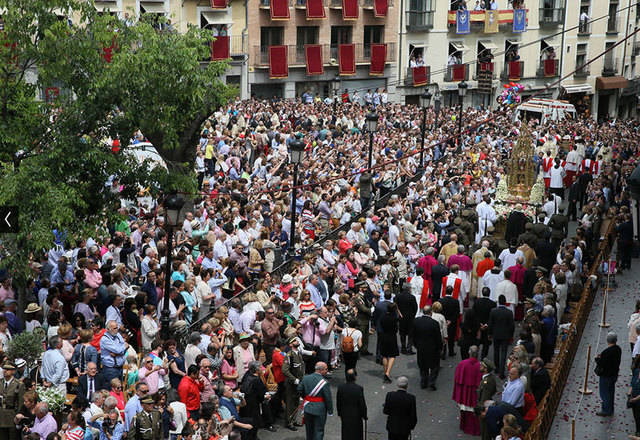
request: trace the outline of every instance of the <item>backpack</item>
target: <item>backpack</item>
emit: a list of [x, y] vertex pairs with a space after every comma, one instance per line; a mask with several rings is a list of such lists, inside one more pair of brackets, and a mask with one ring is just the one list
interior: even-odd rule
[[353, 332], [351, 334], [347, 333], [345, 337], [343, 338], [342, 343], [342, 352], [345, 353], [350, 353], [354, 352], [354, 341], [351, 335]]

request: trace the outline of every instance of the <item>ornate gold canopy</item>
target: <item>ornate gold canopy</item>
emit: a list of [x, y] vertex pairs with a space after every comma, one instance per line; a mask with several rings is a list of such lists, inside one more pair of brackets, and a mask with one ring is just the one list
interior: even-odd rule
[[534, 149], [532, 138], [527, 122], [524, 119], [521, 124], [519, 136], [516, 145], [511, 152], [511, 156], [508, 162], [507, 183], [507, 188], [510, 195], [520, 197], [528, 200], [530, 195], [531, 190], [535, 182], [534, 163], [533, 159]]

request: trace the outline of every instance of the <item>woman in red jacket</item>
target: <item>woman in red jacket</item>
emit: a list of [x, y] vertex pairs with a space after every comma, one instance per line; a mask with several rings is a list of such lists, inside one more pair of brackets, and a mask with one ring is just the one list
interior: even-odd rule
[[185, 404], [189, 418], [195, 420], [199, 420], [200, 400], [200, 392], [204, 390], [204, 383], [199, 377], [199, 368], [195, 364], [188, 367], [187, 375], [183, 377], [179, 385], [178, 390], [181, 401]]

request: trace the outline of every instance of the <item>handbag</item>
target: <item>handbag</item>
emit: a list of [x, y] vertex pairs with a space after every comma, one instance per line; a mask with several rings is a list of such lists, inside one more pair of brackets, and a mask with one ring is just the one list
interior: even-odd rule
[[266, 387], [269, 392], [276, 392], [278, 388], [278, 385], [273, 374], [272, 367], [270, 364], [266, 369], [264, 376], [264, 383]]
[[594, 371], [597, 376], [601, 376], [604, 372], [604, 368], [601, 365], [597, 364], [594, 370]]

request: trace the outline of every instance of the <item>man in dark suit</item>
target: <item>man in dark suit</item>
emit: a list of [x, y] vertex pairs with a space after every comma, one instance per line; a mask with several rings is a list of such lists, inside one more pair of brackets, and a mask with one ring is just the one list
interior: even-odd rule
[[451, 357], [455, 355], [455, 344], [458, 326], [458, 322], [460, 315], [460, 302], [452, 297], [454, 287], [448, 286], [446, 290], [445, 297], [438, 299], [442, 306], [442, 313], [447, 321], [448, 331], [448, 346], [449, 356]]
[[568, 217], [560, 213], [551, 216], [548, 225], [552, 229], [551, 234], [551, 239], [552, 245], [554, 249], [554, 254], [557, 253], [563, 239], [567, 237], [568, 233], [568, 227], [569, 221]]
[[417, 423], [417, 419], [416, 400], [415, 396], [407, 392], [408, 384], [408, 378], [404, 376], [400, 376], [397, 380], [398, 390], [387, 393], [383, 409], [383, 413], [388, 416], [386, 427], [389, 440], [407, 440]]
[[87, 365], [87, 374], [79, 377], [78, 382], [78, 388], [77, 395], [79, 396], [86, 397], [90, 402], [92, 393], [99, 390], [106, 390], [110, 388], [109, 384], [106, 383], [102, 374], [98, 373], [97, 365], [93, 362], [89, 362]]
[[525, 226], [527, 222], [527, 218], [521, 210], [522, 206], [518, 204], [508, 217], [507, 222], [505, 235], [505, 239], [509, 244], [513, 239], [517, 239], [521, 234], [525, 232]]
[[382, 364], [382, 357], [380, 351], [380, 343], [382, 338], [380, 336], [383, 332], [381, 324], [382, 319], [386, 314], [388, 306], [392, 303], [391, 299], [392, 295], [391, 291], [385, 291], [384, 294], [384, 300], [380, 301], [376, 303], [372, 317], [377, 336], [376, 341], [376, 361], [378, 364]]
[[[415, 296], [411, 294], [409, 284], [405, 284], [400, 294], [396, 296], [394, 300], [398, 307], [401, 318], [399, 324], [399, 330], [401, 345], [401, 353], [410, 355], [415, 354], [412, 348], [414, 339], [410, 336], [414, 324], [414, 320], [418, 309], [418, 305]], [[407, 340], [408, 335], [409, 336], [408, 343]]]
[[367, 408], [364, 396], [363, 387], [355, 383], [357, 375], [353, 369], [350, 369], [345, 372], [346, 378], [346, 383], [340, 385], [337, 391], [337, 414], [341, 419], [342, 425], [341, 429], [342, 439], [347, 439], [362, 440], [364, 436], [363, 425], [363, 420], [367, 420]]
[[423, 315], [415, 320], [412, 331], [412, 339], [414, 340], [417, 351], [417, 360], [420, 371], [420, 385], [423, 389], [429, 386], [432, 390], [436, 390], [435, 384], [439, 371], [440, 355], [443, 343], [440, 328], [438, 322], [431, 317], [432, 313], [431, 305], [423, 307]]
[[433, 289], [432, 290], [432, 300], [436, 301], [440, 298], [440, 294], [442, 286], [442, 279], [450, 274], [449, 270], [444, 263], [445, 263], [445, 255], [438, 256], [438, 264], [434, 265], [431, 269], [431, 277]]
[[523, 284], [522, 288], [524, 297], [527, 298], [533, 298], [533, 289], [538, 279], [536, 268], [539, 264], [538, 258], [534, 259], [531, 267], [525, 270]]
[[490, 289], [487, 287], [483, 287], [482, 292], [482, 297], [476, 299], [473, 306], [473, 309], [477, 318], [481, 325], [481, 331], [480, 342], [482, 345], [481, 358], [486, 358], [491, 342], [489, 339], [488, 324], [490, 313], [497, 305], [494, 301], [489, 298], [490, 294]]
[[489, 333], [493, 341], [494, 347], [494, 362], [497, 368], [496, 372], [500, 375], [501, 379], [505, 378], [505, 370], [507, 351], [515, 329], [513, 312], [506, 306], [506, 299], [504, 295], [500, 295], [498, 299], [498, 307], [491, 311], [488, 324]]
[[531, 390], [537, 404], [538, 406], [551, 385], [551, 381], [549, 373], [544, 366], [544, 361], [539, 357], [533, 358], [530, 365], [531, 369]]
[[555, 261], [557, 250], [551, 244], [547, 239], [539, 239], [536, 244], [535, 251], [541, 266], [546, 268], [550, 272]]

